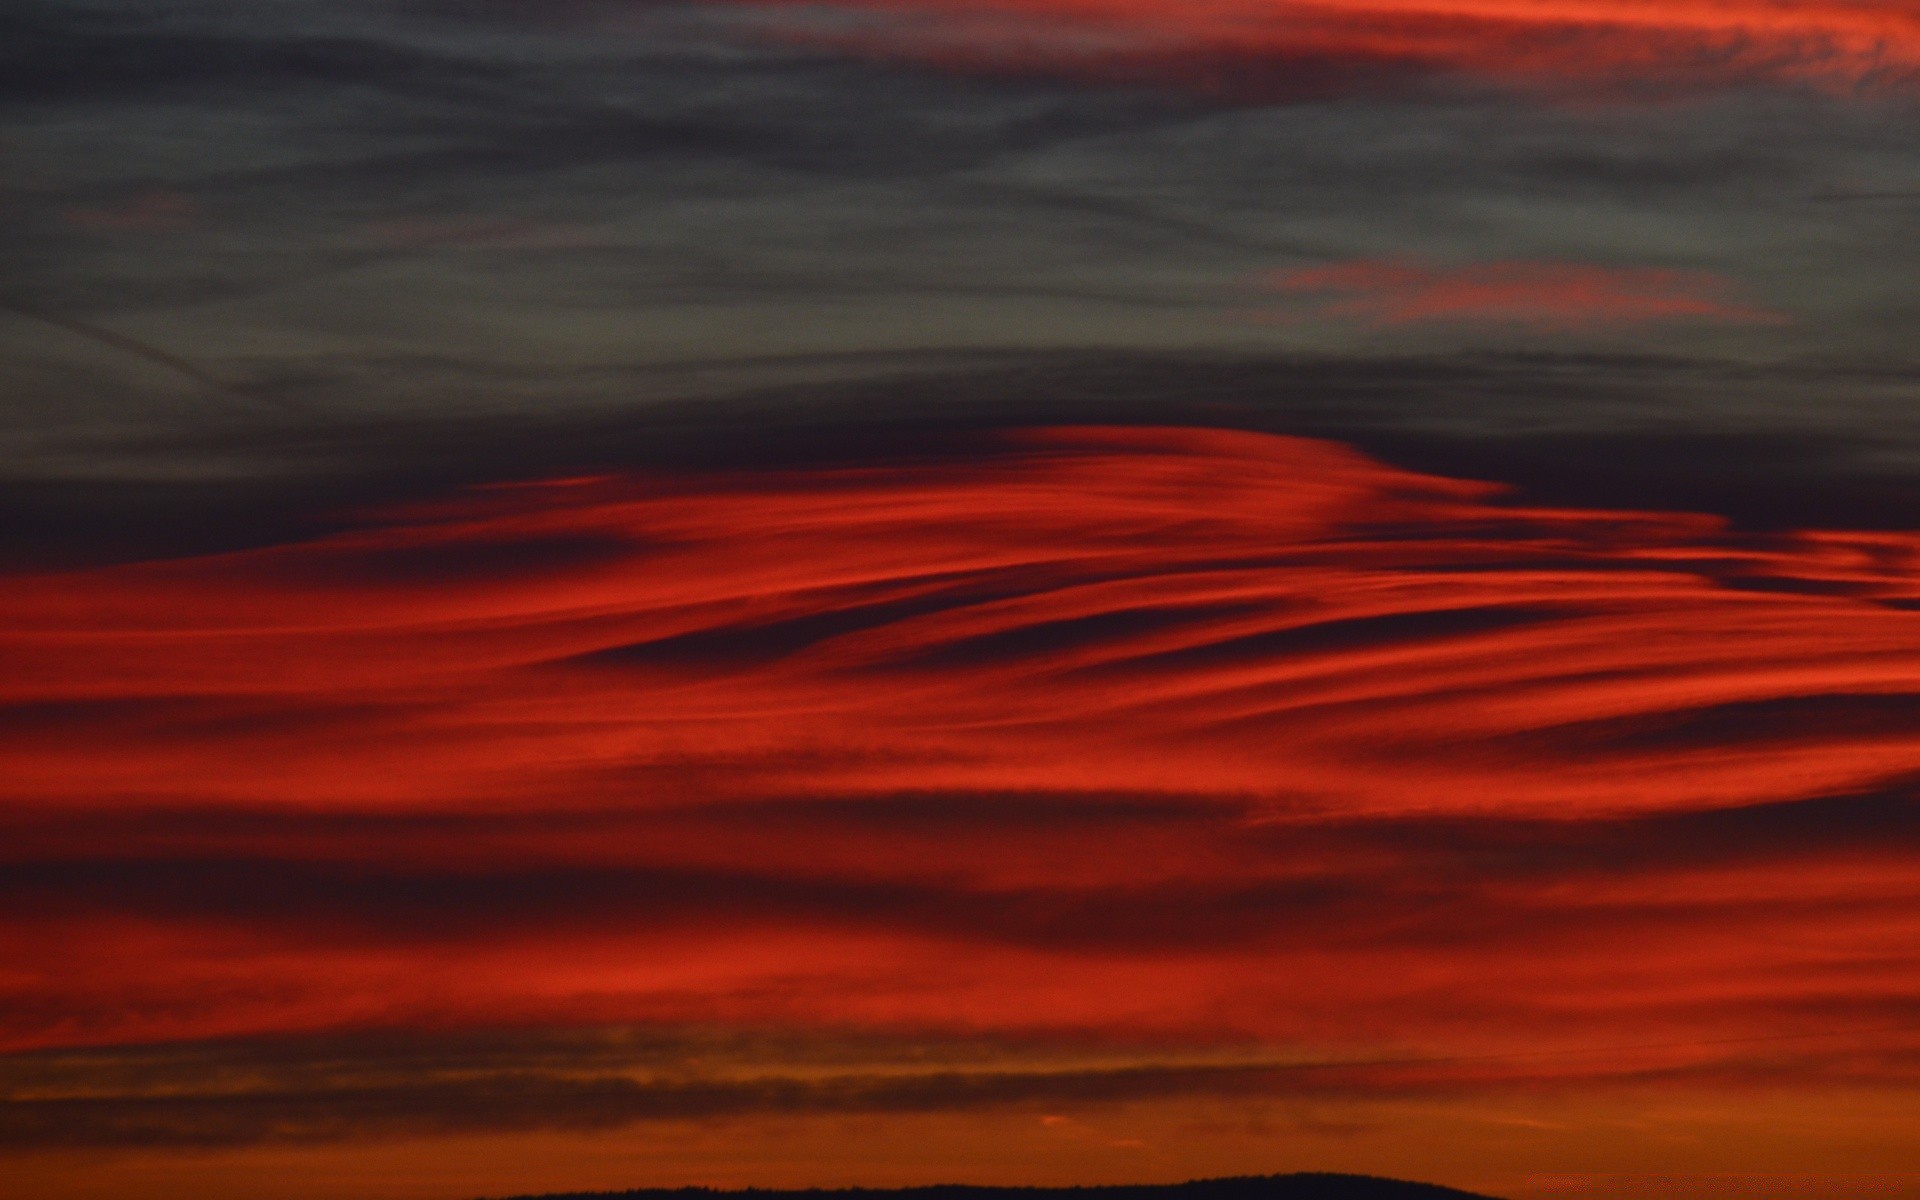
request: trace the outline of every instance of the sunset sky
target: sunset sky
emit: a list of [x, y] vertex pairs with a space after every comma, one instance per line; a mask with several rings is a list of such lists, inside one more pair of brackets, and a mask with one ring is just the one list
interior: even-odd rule
[[1880, 0], [9, 0], [0, 30], [0, 1178], [35, 1200], [445, 1200], [581, 1188], [1143, 1182], [1316, 1169], [1417, 1178], [1521, 1200], [1920, 1198], [1920, 50], [1920, 4]]

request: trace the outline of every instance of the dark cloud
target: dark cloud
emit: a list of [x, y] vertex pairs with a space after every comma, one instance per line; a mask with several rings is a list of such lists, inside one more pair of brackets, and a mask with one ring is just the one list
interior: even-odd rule
[[[243, 929], [304, 944], [383, 947], [618, 932], [644, 942], [728, 929], [889, 930], [942, 939], [1080, 952], [1183, 956], [1202, 951], [1447, 944], [1519, 951], [1581, 932], [1670, 934], [1710, 923], [1802, 919], [1801, 901], [1757, 887], [1750, 896], [1685, 899], [1674, 883], [1705, 872], [1782, 870], [1843, 878], [1849, 863], [1887, 862], [1920, 850], [1920, 810], [1908, 785], [1877, 792], [1692, 813], [1570, 821], [1491, 817], [1247, 825], [1248, 812], [1217, 797], [914, 795], [845, 801], [801, 799], [677, 812], [352, 817], [207, 811], [8, 821], [9, 858], [0, 894], [15, 919], [40, 921], [138, 912], [146, 920]], [[1204, 846], [1216, 879], [1143, 863], [1144, 879], [1014, 886], [970, 881], [961, 864], [985, 850], [1021, 839], [1086, 857], [1084, 868], [1106, 874], [1137, 837], [1183, 854]], [[733, 841], [737, 866], [699, 866], [670, 848]], [[749, 864], [780, 843], [817, 846], [820, 871], [774, 856]], [[1593, 902], [1619, 885], [1639, 898]], [[91, 844], [125, 847], [111, 857], [85, 854]]]
[[[1708, 360], [1583, 356], [1324, 357], [1093, 355], [1061, 353], [945, 361], [938, 355], [787, 364], [775, 369], [827, 371], [821, 383], [664, 399], [643, 406], [394, 416], [328, 414], [302, 406], [175, 429], [96, 437], [64, 479], [43, 466], [0, 479], [0, 546], [13, 564], [92, 561], [213, 551], [310, 536], [355, 522], [369, 508], [447, 495], [477, 483], [604, 472], [760, 469], [810, 464], [930, 461], [1001, 454], [995, 430], [1022, 425], [1145, 423], [1237, 428], [1333, 438], [1415, 470], [1514, 484], [1521, 498], [1545, 504], [1713, 512], [1751, 529], [1910, 527], [1920, 491], [1920, 431], [1906, 431], [1890, 408], [1914, 377], [1907, 372], [1841, 377], [1813, 365], [1765, 370]], [[415, 551], [383, 568], [369, 558], [359, 570], [503, 570], [597, 549], [543, 545], [443, 548], [441, 569]], [[1729, 418], [1741, 406], [1814, 389], [1849, 399], [1826, 421], [1782, 403], [1771, 417]], [[636, 375], [633, 389], [660, 389], [660, 378]], [[600, 379], [594, 390], [619, 391], [615, 379]], [[721, 381], [743, 369], [718, 366]]]
[[1381, 880], [1316, 877], [1225, 887], [1197, 882], [1157, 886], [987, 891], [915, 881], [864, 880], [693, 870], [670, 865], [609, 868], [578, 866], [450, 872], [425, 867], [194, 858], [174, 860], [102, 860], [11, 864], [1, 895], [19, 920], [136, 912], [148, 919], [251, 927], [311, 944], [430, 945], [466, 938], [549, 936], [612, 928], [642, 941], [737, 927], [858, 928], [896, 929], [940, 937], [1059, 949], [1120, 949], [1149, 954], [1294, 941], [1306, 925], [1317, 940], [1335, 927], [1369, 926], [1392, 908], [1404, 914], [1436, 898], [1423, 886], [1390, 902], [1377, 892]]
[[457, 98], [497, 92], [502, 74], [369, 38], [302, 36], [288, 31], [252, 36], [234, 32], [172, 28], [98, 8], [24, 1], [0, 18], [0, 104], [18, 105], [195, 95], [252, 101], [265, 89], [369, 86], [407, 96]]
[[[680, 395], [661, 371], [717, 362], [777, 383], [812, 374], [831, 356], [1025, 351], [1066, 346], [1216, 352], [1226, 347], [1298, 358], [1446, 356], [1463, 348], [1574, 350], [1547, 333], [1416, 332], [1391, 345], [1336, 321], [1282, 330], [1250, 321], [1265, 301], [1251, 282], [1276, 269], [1387, 256], [1458, 265], [1521, 259], [1606, 269], [1711, 271], [1800, 321], [1791, 331], [1642, 330], [1631, 348], [1750, 363], [1818, 352], [1836, 371], [1904, 355], [1909, 302], [1886, 284], [1908, 232], [1899, 208], [1843, 216], [1809, 200], [1836, 190], [1899, 191], [1907, 113], [1901, 102], [1730, 93], [1676, 107], [1579, 113], [1475, 95], [1264, 105], [1209, 101], [1175, 89], [981, 79], [754, 41], [717, 5], [577, 7], [558, 17], [524, 8], [396, 5], [158, 6], [122, 1], [14, 8], [5, 234], [6, 303], [138, 341], [252, 396], [346, 419], [632, 405]], [[197, 405], [108, 346], [9, 329], [1, 349], [20, 367], [0, 399], [24, 462], [47, 462], [53, 442], [132, 427], [217, 426], [227, 401]], [[1810, 414], [1833, 384], [1816, 375], [1790, 404]]]
[[[1429, 1097], [1468, 1090], [1641, 1085], [1677, 1076], [1712, 1077], [1754, 1085], [1807, 1069], [1807, 1052], [1788, 1041], [1692, 1045], [1696, 1060], [1678, 1071], [1633, 1063], [1597, 1064], [1582, 1053], [1314, 1062], [1204, 1046], [1160, 1048], [1036, 1043], [949, 1042], [877, 1037], [716, 1036], [706, 1029], [387, 1036], [354, 1035], [241, 1041], [14, 1056], [0, 1063], [0, 1146], [13, 1150], [166, 1148], [172, 1150], [543, 1130], [597, 1131], [650, 1122], [719, 1122], [765, 1116], [930, 1113], [1127, 1105], [1187, 1097], [1232, 1100]], [[1623, 1046], [1628, 1057], [1673, 1046]]]
[[[825, 1079], [774, 1075], [742, 1080], [641, 1080], [610, 1074], [581, 1078], [578, 1073], [495, 1072], [468, 1060], [455, 1080], [346, 1080], [331, 1087], [222, 1089], [197, 1095], [191, 1093], [0, 1101], [0, 1145], [11, 1150], [70, 1148], [205, 1148], [273, 1142], [313, 1142], [536, 1130], [605, 1131], [648, 1121], [703, 1121], [780, 1114], [955, 1112], [1014, 1105], [1117, 1104], [1192, 1095], [1337, 1094], [1367, 1086], [1351, 1069], [1288, 1071], [1265, 1066], [1153, 1066], [1082, 1070], [923, 1071], [851, 1074]], [[1387, 1091], [1431, 1091], [1433, 1084], [1386, 1084]]]

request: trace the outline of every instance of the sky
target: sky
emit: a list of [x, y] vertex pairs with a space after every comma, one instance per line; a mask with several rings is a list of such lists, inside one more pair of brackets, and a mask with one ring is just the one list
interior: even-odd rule
[[584, 1188], [1142, 1182], [1313, 1169], [1396, 1175], [1529, 1200], [1920, 1197], [1920, 476], [1919, 7], [1898, 0], [11, 0], [0, 19], [0, 1172], [47, 1200], [434, 1200]]

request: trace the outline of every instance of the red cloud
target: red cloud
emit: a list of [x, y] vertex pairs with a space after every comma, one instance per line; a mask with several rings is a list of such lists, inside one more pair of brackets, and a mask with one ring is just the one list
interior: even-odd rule
[[[1920, 985], [1912, 957], [1915, 826], [1907, 794], [1920, 760], [1920, 534], [1831, 532], [1748, 539], [1694, 514], [1528, 508], [1489, 486], [1397, 471], [1328, 443], [1202, 430], [1082, 429], [1018, 433], [1001, 455], [903, 466], [586, 479], [484, 490], [334, 538], [209, 557], [10, 578], [0, 599], [0, 1034], [15, 1047], [390, 1025], [676, 1021], [1248, 1038], [1374, 1053], [1514, 1053], [1610, 1040], [1654, 1049], [1524, 1068], [1529, 1079], [1688, 1072], [1770, 1078], [1911, 1079], [1892, 1041], [1856, 1038], [1852, 1057], [1734, 1064], [1700, 1039], [1890, 1024]], [[1442, 1074], [1493, 1086], [1519, 1069], [1477, 1062]]]
[[[1376, 75], [1444, 74], [1531, 84], [1629, 86], [1769, 80], [1841, 88], [1909, 80], [1920, 65], [1920, 16], [1907, 3], [1821, 0], [1381, 0], [839, 0], [837, 8], [879, 14], [862, 26], [786, 23], [788, 34], [844, 47], [977, 68], [1059, 71], [1120, 79], [1155, 78], [1220, 90], [1292, 94], [1342, 88]], [[728, 0], [757, 8], [790, 8], [788, 0]]]
[[1646, 267], [1613, 267], [1575, 263], [1513, 261], [1447, 266], [1365, 260], [1278, 272], [1268, 279], [1273, 290], [1298, 298], [1305, 308], [1322, 316], [1390, 326], [1453, 322], [1518, 324], [1553, 329], [1577, 330], [1680, 320], [1776, 324], [1790, 320], [1784, 314], [1738, 302], [1728, 280], [1708, 272]]

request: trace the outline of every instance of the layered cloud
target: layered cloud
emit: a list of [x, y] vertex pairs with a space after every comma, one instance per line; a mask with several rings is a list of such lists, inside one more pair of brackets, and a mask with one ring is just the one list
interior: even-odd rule
[[[0, 1083], [0, 1150], [195, 1150], [539, 1131], [606, 1132], [645, 1123], [738, 1121], [865, 1114], [903, 1116], [1067, 1109], [1104, 1114], [1144, 1105], [1261, 1104], [1334, 1098], [1413, 1102], [1603, 1085], [1628, 1088], [1671, 1080], [1676, 1056], [1685, 1059], [1687, 1081], [1749, 1090], [1839, 1082], [1829, 1064], [1859, 1055], [1859, 1036], [1759, 1039], [1684, 1046], [1654, 1042], [1611, 1048], [1605, 1056], [1579, 1052], [1319, 1060], [1274, 1048], [886, 1034], [757, 1030], [745, 1035], [709, 1026], [623, 1027], [269, 1038], [32, 1054], [11, 1059]], [[1915, 1047], [1906, 1047], [1904, 1069], [1910, 1077]]]
[[[919, 1], [474, 4], [17, 0], [0, 19], [6, 175], [1, 336], [0, 714], [0, 1176], [48, 1200], [429, 1197], [657, 1183], [1085, 1182], [1329, 1167], [1437, 1178], [1502, 1195], [1602, 1195], [1551, 1171], [1781, 1170], [1898, 1172], [1913, 1167], [1920, 546], [1916, 534], [1911, 5]], [[1332, 441], [1167, 427], [1228, 424]]]
[[[1579, 722], [1697, 714], [1811, 692], [1874, 695], [1905, 688], [1913, 545], [1903, 534], [1804, 534], [1783, 543], [1741, 543], [1703, 517], [1500, 507], [1486, 487], [1394, 472], [1320, 443], [1235, 434], [1090, 431], [1028, 441], [983, 465], [509, 484], [328, 541], [84, 575], [13, 579], [7, 601], [15, 661], [5, 692], [13, 703], [52, 706], [9, 785], [18, 801], [128, 794], [148, 805], [232, 799], [437, 809], [478, 799], [564, 762], [583, 774], [646, 769], [653, 803], [706, 792], [688, 781], [722, 763], [732, 797], [928, 788], [1216, 788], [1264, 796], [1273, 813], [1611, 810], [1802, 797], [1779, 765], [1804, 758], [1841, 789], [1883, 778], [1866, 747], [1900, 762], [1905, 738], [1865, 736], [1860, 757], [1771, 742], [1687, 767], [1687, 738], [1601, 737], [1602, 755], [1555, 783], [1518, 766], [1541, 735]], [[1413, 767], [1354, 764], [1349, 748], [1389, 730]], [[246, 732], [263, 776], [201, 769], [229, 756]], [[125, 752], [105, 763], [85, 751], [100, 713]], [[292, 762], [312, 721], [329, 725], [324, 761]], [[1456, 753], [1459, 742], [1511, 745], [1491, 760]], [[1649, 634], [1684, 631], [1686, 654]], [[1133, 727], [1164, 735], [1136, 753]], [[672, 715], [631, 704], [668, 695]]]
[[[608, 1024], [925, 1033], [1133, 1045], [1084, 1094], [1375, 1094], [1690, 1080], [1698, 1086], [1911, 1086], [1914, 776], [1920, 765], [1920, 541], [1906, 533], [1735, 534], [1707, 516], [1521, 506], [1490, 486], [1391, 469], [1331, 443], [1213, 431], [1107, 427], [1007, 434], [994, 449], [901, 463], [667, 472], [495, 486], [382, 515], [334, 537], [206, 557], [11, 578], [4, 599], [4, 1035], [14, 1051], [340, 1030]], [[846, 1106], [1000, 1103], [1077, 1086], [1018, 1055], [975, 1082], [848, 1079], [818, 1084], [619, 1083], [578, 1102], [623, 1121], [693, 1103], [727, 1111]], [[237, 1112], [198, 1134], [133, 1094], [58, 1118], [33, 1086], [16, 1092], [11, 1139], [121, 1140], [252, 1138]], [[1149, 1045], [1237, 1049], [1205, 1069]]]
[[[1850, 2], [1589, 0], [1217, 0], [911, 0], [907, 3], [848, 1], [827, 7], [745, 0], [751, 6], [801, 11], [785, 30], [817, 42], [979, 68], [1066, 71], [1115, 79], [1176, 81], [1210, 91], [1285, 96], [1384, 87], [1439, 75], [1561, 88], [1570, 83], [1633, 88], [1787, 82], [1842, 89], [1910, 82], [1920, 64], [1920, 20], [1908, 6], [1891, 0]], [[870, 14], [866, 20], [832, 19], [835, 11]]]

